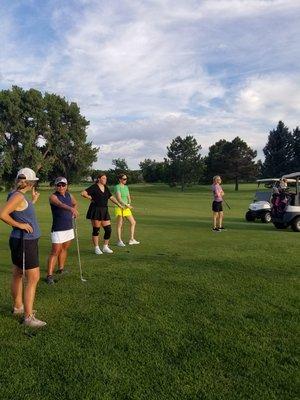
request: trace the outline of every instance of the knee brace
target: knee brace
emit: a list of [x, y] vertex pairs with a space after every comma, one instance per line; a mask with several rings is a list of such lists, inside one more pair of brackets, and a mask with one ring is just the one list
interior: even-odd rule
[[98, 236], [99, 234], [100, 228], [93, 227], [92, 236]]
[[104, 240], [108, 240], [111, 236], [112, 228], [111, 230], [111, 225], [108, 225], [103, 227], [105, 232], [104, 235]]

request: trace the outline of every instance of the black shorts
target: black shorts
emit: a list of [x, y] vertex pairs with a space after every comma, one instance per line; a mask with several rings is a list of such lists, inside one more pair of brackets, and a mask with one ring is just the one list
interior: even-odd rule
[[215, 212], [221, 212], [223, 211], [222, 202], [223, 201], [218, 202], [220, 201], [213, 201], [212, 206], [212, 211]]
[[86, 218], [88, 219], [102, 221], [107, 221], [111, 219], [108, 211], [108, 207], [98, 207], [91, 203], [87, 212]]
[[11, 237], [9, 240], [9, 244], [11, 252], [11, 257], [12, 263], [22, 270], [23, 266], [23, 244], [24, 242], [25, 258], [25, 269], [31, 269], [35, 268], [39, 266], [38, 242], [38, 239], [26, 240], [23, 241], [22, 239], [16, 238]]

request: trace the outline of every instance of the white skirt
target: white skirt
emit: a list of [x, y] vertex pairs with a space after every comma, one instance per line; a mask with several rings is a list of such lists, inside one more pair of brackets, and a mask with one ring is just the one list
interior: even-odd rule
[[57, 244], [61, 244], [69, 241], [74, 239], [74, 230], [72, 229], [68, 230], [62, 231], [57, 231], [51, 232], [51, 239], [52, 243]]

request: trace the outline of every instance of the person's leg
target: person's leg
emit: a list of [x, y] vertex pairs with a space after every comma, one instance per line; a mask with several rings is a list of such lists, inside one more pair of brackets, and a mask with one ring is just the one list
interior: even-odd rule
[[19, 309], [23, 306], [22, 293], [22, 281], [23, 273], [22, 269], [18, 268], [17, 266], [13, 265], [13, 270], [11, 286], [11, 292], [13, 300], [14, 306], [14, 308]]
[[130, 223], [130, 240], [135, 240], [134, 237], [135, 232], [136, 222], [133, 216], [134, 215], [131, 215], [126, 217], [127, 219]]
[[109, 220], [105, 221], [101, 221], [102, 227], [103, 227], [105, 232], [104, 233], [104, 246], [108, 246], [110, 237], [111, 235], [111, 221]]
[[223, 224], [223, 219], [224, 215], [223, 217], [223, 211], [221, 211], [217, 214], [219, 214], [219, 228], [222, 228]]
[[47, 277], [52, 276], [54, 271], [57, 259], [59, 256], [62, 250], [62, 244], [56, 243], [52, 243], [52, 246], [50, 254], [48, 259], [47, 276]]
[[122, 242], [122, 234], [123, 220], [122, 216], [117, 216], [117, 231], [118, 241], [121, 242]]
[[217, 228], [217, 221], [218, 213], [214, 211], [213, 212], [213, 228]]
[[92, 228], [93, 226], [92, 240], [94, 247], [99, 247], [99, 233], [101, 225], [101, 221], [95, 220], [91, 220]]
[[61, 272], [64, 268], [67, 256], [67, 251], [71, 244], [71, 240], [66, 242], [61, 245], [62, 247], [61, 251], [58, 256], [58, 267]]
[[109, 245], [109, 240], [111, 236], [111, 222], [110, 220], [106, 220], [101, 222], [104, 230], [104, 243], [102, 251], [104, 253], [109, 253], [109, 254], [113, 253], [113, 250], [110, 249], [108, 245]]
[[30, 269], [26, 270], [27, 283], [25, 288], [24, 299], [24, 308], [25, 318], [29, 317], [32, 315], [33, 305], [35, 297], [36, 287], [38, 282], [40, 278], [40, 271], [39, 267], [37, 267]]

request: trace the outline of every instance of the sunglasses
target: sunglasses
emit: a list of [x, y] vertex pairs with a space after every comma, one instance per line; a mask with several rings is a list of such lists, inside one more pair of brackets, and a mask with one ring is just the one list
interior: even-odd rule
[[59, 183], [55, 186], [60, 187], [64, 187], [67, 185], [64, 183]]
[[129, 178], [125, 177], [127, 178], [120, 178], [123, 180], [127, 180]]

